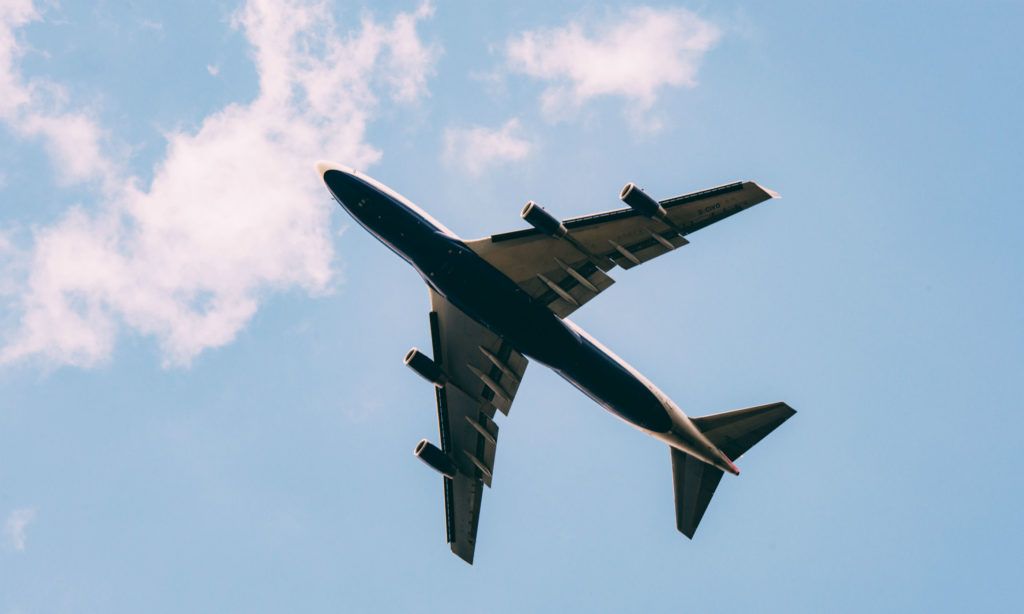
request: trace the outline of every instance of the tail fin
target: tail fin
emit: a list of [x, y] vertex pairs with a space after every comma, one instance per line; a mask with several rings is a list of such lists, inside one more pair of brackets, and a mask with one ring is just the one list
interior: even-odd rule
[[[709, 440], [732, 460], [736, 459], [797, 412], [784, 403], [773, 403], [694, 419], [693, 423]], [[692, 538], [723, 475], [721, 470], [678, 450], [671, 448], [674, 483], [677, 529], [688, 537]]]

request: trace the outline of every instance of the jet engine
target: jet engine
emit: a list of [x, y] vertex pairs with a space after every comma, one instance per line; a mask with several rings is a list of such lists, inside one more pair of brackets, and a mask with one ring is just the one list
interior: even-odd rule
[[423, 462], [436, 471], [449, 478], [453, 478], [457, 472], [457, 468], [451, 458], [438, 448], [426, 439], [422, 439], [416, 446], [413, 453]]
[[443, 371], [437, 363], [414, 347], [406, 355], [403, 362], [422, 377], [433, 384], [437, 387], [443, 387], [447, 381], [447, 377]]
[[521, 217], [526, 221], [544, 234], [560, 238], [566, 236], [567, 230], [563, 223], [556, 219], [539, 205], [533, 201], [528, 201], [521, 212]]
[[625, 185], [620, 193], [620, 199], [632, 208], [647, 217], [657, 218], [661, 219], [665, 217], [666, 213], [663, 207], [655, 200], [634, 184], [632, 182]]

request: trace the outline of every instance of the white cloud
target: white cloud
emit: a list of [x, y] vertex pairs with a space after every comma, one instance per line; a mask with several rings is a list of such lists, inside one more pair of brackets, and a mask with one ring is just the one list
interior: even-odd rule
[[205, 67], [210, 75], [215, 77], [219, 75], [220, 69], [218, 65], [213, 64], [209, 64]]
[[53, 114], [33, 112], [28, 112], [23, 114], [16, 128], [22, 135], [41, 137], [56, 167], [60, 169], [57, 179], [64, 183], [100, 179], [108, 188], [116, 181], [118, 174], [115, 163], [103, 153], [106, 136], [103, 130], [89, 117], [83, 113], [61, 113]]
[[30, 96], [16, 74], [14, 67], [22, 51], [15, 38], [15, 30], [38, 18], [31, 0], [6, 0], [0, 3], [0, 95], [0, 119], [9, 120], [14, 109], [26, 103]]
[[0, 4], [0, 119], [16, 134], [23, 137], [38, 137], [63, 170], [57, 177], [63, 181], [81, 181], [99, 179], [109, 186], [115, 175], [114, 165], [100, 153], [105, 134], [86, 113], [59, 110], [66, 96], [63, 88], [56, 84], [41, 80], [25, 81], [20, 74], [16, 65], [24, 50], [16, 38], [16, 30], [41, 17], [30, 0], [7, 0]]
[[586, 24], [571, 20], [565, 27], [527, 31], [509, 40], [505, 48], [509, 69], [550, 83], [541, 95], [542, 111], [552, 119], [565, 118], [595, 97], [618, 96], [628, 100], [627, 113], [631, 120], [645, 123], [645, 116], [656, 101], [660, 91], [667, 87], [694, 87], [700, 62], [704, 55], [717, 41], [720, 35], [718, 28], [686, 9], [659, 9], [637, 6], [601, 23]]
[[519, 135], [520, 127], [518, 119], [512, 118], [497, 130], [479, 126], [456, 128], [447, 128], [444, 133], [444, 160], [449, 164], [460, 168], [474, 175], [478, 175], [489, 167], [502, 162], [522, 160], [530, 154], [533, 148], [532, 142]]
[[249, 41], [259, 78], [259, 95], [249, 103], [230, 105], [207, 117], [196, 131], [168, 133], [166, 154], [146, 187], [112, 160], [98, 124], [83, 113], [68, 111], [39, 92], [59, 89], [22, 78], [16, 62], [22, 49], [13, 33], [38, 15], [28, 0], [0, 3], [0, 120], [24, 137], [42, 138], [60, 174], [73, 181], [101, 179], [100, 203], [93, 211], [73, 206], [58, 222], [35, 230], [32, 245], [0, 263], [0, 268], [23, 271], [7, 296], [18, 314], [16, 324], [5, 329], [0, 364], [36, 357], [52, 363], [90, 366], [108, 358], [121, 327], [157, 338], [167, 364], [186, 364], [201, 351], [229, 343], [254, 314], [265, 292], [297, 287], [312, 293], [327, 291], [332, 281], [330, 219], [336, 213], [311, 167], [314, 160], [328, 157], [362, 169], [380, 159], [380, 152], [365, 141], [365, 129], [379, 104], [376, 89], [385, 88], [395, 100], [410, 101], [424, 96], [438, 51], [420, 40], [415, 26], [433, 11], [427, 3], [384, 24], [365, 16], [357, 30], [339, 35], [327, 4], [303, 0], [249, 0], [233, 19]]
[[8, 515], [4, 527], [4, 531], [12, 547], [18, 551], [24, 551], [26, 546], [27, 536], [27, 529], [29, 525], [34, 519], [36, 515], [36, 510], [31, 508], [23, 508], [14, 510]]

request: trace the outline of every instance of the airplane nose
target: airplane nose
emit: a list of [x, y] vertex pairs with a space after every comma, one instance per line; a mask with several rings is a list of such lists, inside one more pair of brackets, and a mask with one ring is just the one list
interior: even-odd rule
[[357, 171], [350, 167], [329, 161], [321, 160], [316, 163], [315, 167], [319, 175], [323, 178], [326, 176], [327, 172], [333, 170], [352, 175], [357, 174]]
[[345, 208], [350, 210], [355, 205], [366, 199], [367, 185], [357, 177], [356, 171], [348, 167], [330, 162], [318, 162], [315, 167], [321, 175], [322, 179], [332, 194]]

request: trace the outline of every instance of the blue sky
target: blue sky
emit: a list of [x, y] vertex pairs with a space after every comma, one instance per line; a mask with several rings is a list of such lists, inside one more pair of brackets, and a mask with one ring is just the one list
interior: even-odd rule
[[[1021, 5], [1014, 3], [520, 3], [498, 6], [284, 2], [67, 3], [0, 1], [0, 612], [449, 611], [948, 611], [1009, 609], [1021, 599], [1022, 481], [1015, 452], [1024, 425], [1018, 388], [1024, 372], [1024, 212], [1015, 182], [1023, 162]], [[321, 157], [357, 166], [402, 192], [466, 239], [523, 226], [517, 212], [531, 198], [563, 217], [614, 208], [621, 185], [633, 180], [663, 198], [739, 179], [754, 179], [784, 196], [693, 235], [681, 253], [616, 276], [616, 287], [573, 317], [695, 416], [784, 399], [801, 413], [742, 459], [742, 477], [724, 479], [693, 543], [674, 532], [670, 462], [664, 446], [625, 426], [540, 365], [532, 365], [503, 429], [493, 488], [485, 494], [475, 566], [453, 557], [444, 543], [441, 482], [410, 454], [417, 440], [437, 433], [432, 391], [400, 363], [409, 346], [428, 347], [426, 289], [413, 271], [358, 228], [329, 199], [311, 165]]]

